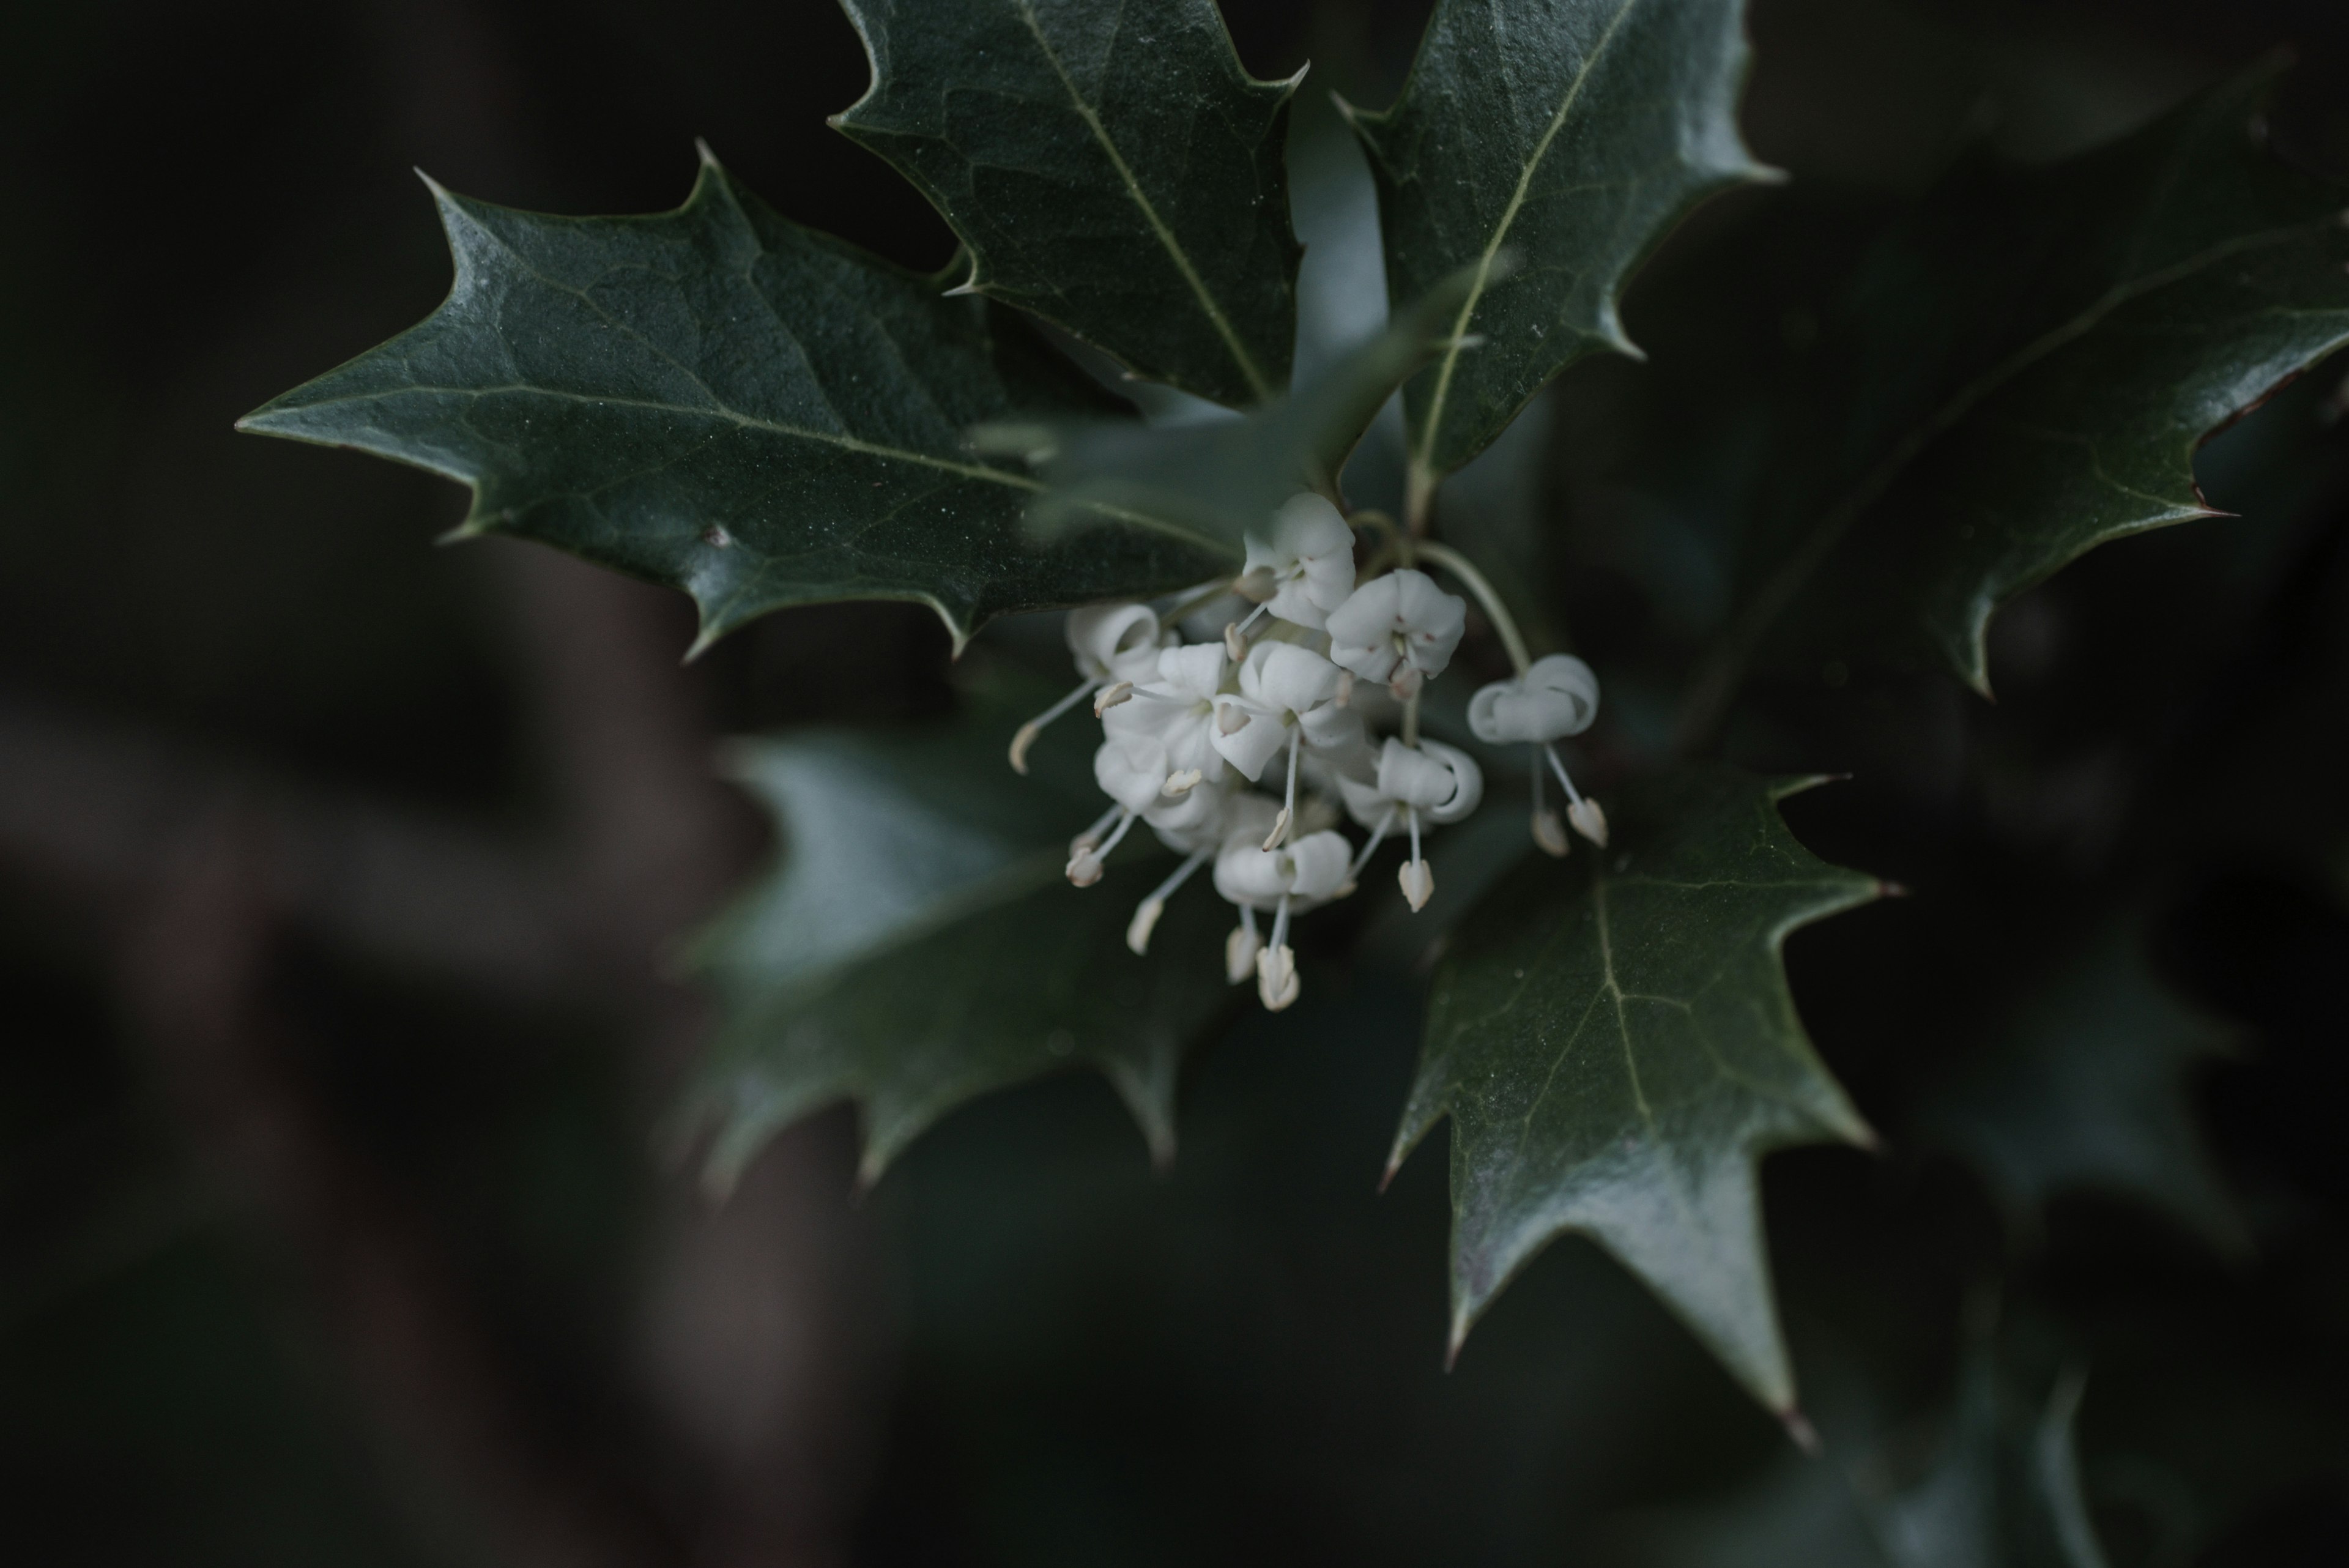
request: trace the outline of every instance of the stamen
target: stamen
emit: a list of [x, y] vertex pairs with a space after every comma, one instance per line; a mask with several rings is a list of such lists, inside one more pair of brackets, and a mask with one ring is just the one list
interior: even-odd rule
[[1279, 901], [1270, 943], [1256, 958], [1260, 1000], [1268, 1011], [1281, 1011], [1296, 1001], [1302, 987], [1296, 971], [1293, 950], [1287, 945], [1286, 939], [1290, 909], [1289, 895], [1284, 894]]
[[1098, 882], [1103, 874], [1103, 859], [1130, 830], [1137, 816], [1135, 813], [1118, 807], [1119, 819], [1115, 829], [1105, 842], [1096, 846], [1092, 832], [1081, 836], [1071, 846], [1071, 856], [1066, 869], [1067, 877], [1076, 888], [1089, 887]]
[[1553, 744], [1546, 742], [1540, 747], [1572, 803], [1580, 803], [1583, 797], [1571, 780], [1564, 767]]
[[1350, 867], [1345, 881], [1350, 888], [1380, 846], [1394, 823], [1397, 808], [1391, 805], [1372, 831], [1371, 837]]
[[1601, 848], [1608, 843], [1608, 825], [1603, 812], [1596, 799], [1584, 799], [1576, 802], [1568, 810], [1568, 816], [1575, 830]]
[[1023, 776], [1028, 774], [1027, 753], [1044, 728], [1066, 711], [1101, 683], [1089, 679], [1035, 718], [1023, 724], [1014, 736], [1009, 750], [1009, 760], [1013, 770]]
[[1277, 817], [1271, 833], [1261, 847], [1268, 851], [1273, 849], [1285, 836], [1294, 817], [1301, 731], [1301, 727], [1292, 729], [1288, 747], [1287, 788], [1284, 804]]
[[1262, 946], [1257, 929], [1253, 907], [1243, 905], [1241, 909], [1241, 923], [1228, 934], [1226, 948], [1226, 981], [1237, 986], [1256, 971], [1257, 960]]
[[1420, 822], [1416, 807], [1406, 807], [1412, 846], [1412, 857], [1399, 870], [1399, 884], [1410, 908], [1415, 913], [1422, 909], [1433, 894], [1433, 883], [1432, 869], [1422, 855]]
[[1223, 635], [1223, 640], [1227, 657], [1237, 663], [1245, 659], [1247, 651], [1247, 642], [1240, 633], [1237, 622], [1226, 625]]
[[1340, 709], [1347, 708], [1350, 704], [1356, 679], [1351, 670], [1341, 670], [1340, 681], [1332, 704]]
[[1170, 774], [1162, 785], [1162, 794], [1170, 797], [1178, 797], [1186, 794], [1200, 784], [1203, 778], [1203, 770], [1195, 768]]
[[1218, 706], [1216, 712], [1216, 728], [1219, 733], [1228, 736], [1246, 727], [1252, 716], [1237, 702], [1225, 702]]
[[1102, 689], [1096, 694], [1093, 704], [1094, 716], [1098, 719], [1109, 709], [1131, 700], [1133, 693], [1133, 683], [1129, 680], [1120, 680]]
[[1123, 812], [1114, 830], [1096, 852], [1097, 856], [1103, 858], [1118, 846], [1138, 818], [1138, 815], [1129, 810]]
[[1567, 836], [1564, 825], [1556, 812], [1544, 808], [1534, 812], [1531, 820], [1531, 836], [1539, 848], [1554, 857], [1565, 858], [1570, 853], [1570, 841]]
[[1098, 844], [1101, 838], [1123, 808], [1114, 803], [1092, 825], [1071, 840], [1070, 852], [1072, 858], [1081, 850], [1090, 848]]
[[1193, 854], [1142, 902], [1130, 922], [1126, 936], [1127, 945], [1138, 957], [1145, 954], [1150, 939], [1169, 898], [1211, 857], [1204, 850]]

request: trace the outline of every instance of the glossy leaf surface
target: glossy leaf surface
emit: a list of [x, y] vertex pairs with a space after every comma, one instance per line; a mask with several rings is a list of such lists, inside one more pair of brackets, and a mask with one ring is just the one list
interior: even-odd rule
[[249, 415], [239, 428], [367, 451], [468, 483], [475, 498], [463, 532], [530, 537], [692, 594], [706, 642], [771, 608], [810, 601], [874, 597], [916, 599], [935, 607], [959, 641], [992, 615], [1182, 586], [1213, 571], [1212, 556], [1162, 534], [1081, 524], [1050, 545], [1029, 540], [1019, 523], [1039, 485], [1014, 462], [973, 454], [968, 428], [1016, 413], [1112, 414], [1111, 403], [1019, 326], [980, 299], [940, 297], [941, 280], [916, 275], [782, 219], [708, 161], [690, 199], [673, 213], [584, 220], [527, 213], [435, 192], [457, 272], [450, 298], [420, 326]]
[[[1477, 281], [1460, 308], [1458, 332], [1484, 340], [1477, 352], [1449, 351], [1406, 390], [1414, 493], [1423, 493], [1485, 447], [1539, 389], [1576, 358], [1602, 348], [1635, 354], [1616, 311], [1629, 276], [1676, 221], [1710, 192], [1767, 176], [1749, 157], [1735, 127], [1736, 99], [1747, 66], [1740, 0], [1444, 0], [1437, 6], [1402, 96], [1388, 111], [1354, 115], [1380, 187], [1390, 290], [1397, 303], [1414, 300], [1447, 274], [1467, 266]], [[1503, 275], [1494, 265], [1506, 254], [1520, 264]]]
[[1761, 524], [1742, 571], [1742, 604], [1697, 706], [1707, 721], [1724, 699], [1723, 672], [1770, 639], [1778, 663], [1858, 658], [1900, 664], [1944, 663], [1986, 691], [1983, 634], [1996, 606], [2100, 542], [2210, 513], [2193, 482], [2198, 442], [2349, 337], [2349, 235], [2340, 223], [2343, 192], [2284, 167], [2258, 139], [2264, 75], [2212, 89], [2120, 142], [2053, 165], [2017, 168], [1983, 157], [1965, 164], [1877, 243], [1825, 323], [1773, 440], [1780, 460], [1760, 501]]
[[1775, 804], [1804, 784], [1700, 769], [1661, 775], [1606, 803], [1616, 831], [1607, 851], [1582, 846], [1565, 864], [1532, 857], [1469, 914], [1436, 975], [1423, 1058], [1396, 1143], [1396, 1162], [1445, 1115], [1452, 1118], [1454, 1346], [1514, 1274], [1558, 1233], [1587, 1233], [1643, 1278], [1760, 1400], [1789, 1412], [1795, 1389], [1772, 1303], [1758, 1201], [1757, 1160], [1777, 1147], [1830, 1140], [1867, 1143], [1870, 1134], [1808, 1044], [1788, 994], [1778, 950], [1793, 929], [1876, 898], [1875, 879], [1821, 862], [1794, 840]]
[[833, 123], [899, 169], [945, 215], [973, 255], [969, 286], [1050, 319], [1143, 375], [1234, 407], [1263, 402], [1286, 386], [1295, 331], [1298, 244], [1291, 232], [1283, 156], [1292, 82], [1257, 82], [1243, 71], [1211, 0], [1154, 0], [1140, 6], [1079, 0], [847, 0], [874, 67], [872, 88]]
[[1036, 747], [1029, 778], [1009, 772], [1003, 748], [1029, 709], [1003, 695], [981, 695], [952, 723], [924, 733], [815, 732], [740, 745], [735, 774], [776, 815], [783, 846], [781, 865], [701, 940], [698, 965], [720, 997], [725, 1015], [698, 1098], [701, 1117], [718, 1124], [709, 1177], [725, 1185], [778, 1128], [843, 1097], [861, 1106], [868, 1182], [917, 1134], [955, 1106], [988, 1091], [1076, 1064], [1098, 1067], [1133, 1111], [1160, 1162], [1173, 1156], [1174, 1079], [1182, 1050], [1235, 994], [1222, 975], [1222, 941], [1231, 913], [1200, 877], [1171, 901], [1146, 958], [1127, 950], [1125, 927], [1133, 908], [1174, 862], [1140, 830], [1112, 858], [1103, 882], [1080, 890], [1064, 879], [1068, 841], [1102, 810], [1082, 735], [1050, 732]]

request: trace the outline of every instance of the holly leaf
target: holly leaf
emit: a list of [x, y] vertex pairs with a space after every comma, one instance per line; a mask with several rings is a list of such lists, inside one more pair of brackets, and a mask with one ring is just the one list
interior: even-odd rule
[[[1639, 357], [1617, 314], [1626, 280], [1676, 222], [1709, 193], [1775, 176], [1750, 159], [1735, 127], [1736, 99], [1748, 64], [1740, 0], [1441, 0], [1398, 101], [1383, 113], [1352, 112], [1380, 188], [1390, 292], [1397, 301], [1415, 299], [1454, 269], [1470, 267], [1478, 280], [1460, 307], [1454, 337], [1484, 340], [1473, 358], [1455, 347], [1406, 388], [1413, 507], [1423, 506], [1439, 479], [1484, 450], [1541, 387], [1581, 356], [1604, 348]], [[1493, 270], [1511, 252], [1525, 264], [1506, 275]]]
[[2000, 1378], [1988, 1350], [1970, 1354], [1930, 1469], [1903, 1484], [1894, 1484], [1889, 1453], [1899, 1445], [1880, 1440], [1855, 1464], [1830, 1437], [1825, 1461], [1790, 1459], [1752, 1493], [1693, 1519], [1673, 1520], [1649, 1533], [1652, 1547], [1641, 1558], [1678, 1568], [1771, 1568], [1792, 1563], [1817, 1568], [2106, 1568], [2081, 1487], [2073, 1428], [2085, 1385], [2075, 1375], [2059, 1379], [2043, 1403], [2027, 1402]]
[[1015, 463], [972, 452], [968, 430], [1017, 414], [1110, 416], [1114, 405], [1005, 313], [781, 218], [705, 155], [693, 193], [676, 212], [646, 217], [569, 218], [519, 212], [434, 191], [457, 275], [449, 299], [419, 326], [245, 417], [239, 429], [367, 451], [466, 482], [474, 502], [459, 535], [499, 534], [535, 539], [691, 594], [701, 612], [700, 647], [758, 615], [786, 605], [845, 598], [914, 598], [936, 608], [959, 645], [992, 615], [1164, 590], [1210, 576], [1218, 562], [1185, 541], [1092, 519], [1049, 543], [1026, 538], [1019, 521], [1040, 485]]
[[731, 773], [775, 815], [783, 845], [781, 864], [697, 942], [693, 963], [718, 996], [724, 1014], [687, 1122], [716, 1127], [707, 1172], [722, 1190], [779, 1128], [843, 1097], [860, 1105], [865, 1142], [860, 1178], [869, 1184], [914, 1137], [954, 1106], [988, 1091], [1080, 1064], [1100, 1069], [1135, 1116], [1157, 1162], [1173, 1157], [1175, 1079], [1182, 1052], [1233, 995], [1221, 969], [1226, 909], [1202, 885], [1170, 901], [1145, 958], [1128, 951], [1124, 934], [1133, 905], [1174, 863], [1139, 831], [1112, 858], [1104, 883], [1079, 890], [1064, 878], [1069, 839], [1100, 813], [1084, 749], [1041, 743], [1024, 779], [1004, 765], [1004, 744], [1032, 709], [1009, 691], [980, 690], [955, 721], [925, 732], [816, 732], [738, 745]]
[[1750, 656], [1773, 639], [1775, 662], [1806, 666], [1831, 657], [1908, 665], [1939, 660], [1987, 693], [1984, 629], [1997, 606], [2099, 543], [2153, 527], [2213, 514], [2194, 484], [2193, 454], [2200, 441], [2349, 337], [2349, 252], [2341, 191], [2290, 170], [2270, 155], [2258, 136], [2271, 71], [2211, 89], [2122, 141], [2055, 164], [2020, 168], [1983, 156], [1965, 163], [1873, 246], [1824, 325], [1806, 376], [1785, 392], [1772, 450], [1781, 455], [1743, 572], [1742, 603], [1692, 705], [1692, 729], [1711, 722]]
[[1291, 230], [1283, 154], [1289, 101], [1298, 82], [1257, 82], [1244, 71], [1211, 0], [1161, 0], [1142, 8], [1075, 0], [843, 0], [873, 65], [871, 88], [832, 124], [899, 169], [947, 218], [971, 254], [968, 288], [1044, 317], [1141, 374], [1233, 407], [1266, 401], [1287, 384], [1296, 323], [1295, 282], [1300, 252]]
[[1817, 781], [1765, 781], [1720, 768], [1662, 774], [1607, 803], [1616, 821], [1612, 847], [1565, 863], [1532, 857], [1467, 916], [1436, 974], [1423, 1057], [1390, 1162], [1390, 1172], [1442, 1116], [1451, 1116], [1453, 1352], [1510, 1278], [1558, 1233], [1585, 1232], [1640, 1276], [1760, 1400], [1784, 1416], [1794, 1411], [1795, 1388], [1771, 1299], [1756, 1183], [1758, 1159], [1776, 1147], [1833, 1140], [1868, 1145], [1872, 1137], [1809, 1045], [1795, 1012], [1778, 954], [1789, 931], [1880, 895], [1876, 879], [1827, 865], [1799, 846], [1779, 818], [1775, 802]]
[[2034, 1235], [2046, 1202], [2058, 1192], [2086, 1189], [2136, 1195], [2165, 1210], [2226, 1254], [2241, 1255], [2250, 1246], [2245, 1227], [2215, 1173], [2187, 1096], [2189, 1075], [2199, 1064], [2233, 1054], [2232, 1032], [2181, 1005], [2153, 973], [2136, 929], [2123, 926], [2102, 933], [2054, 976], [1994, 1036], [1922, 1096], [1920, 1128], [1928, 1137], [1964, 1158], [1978, 1170], [2019, 1231]]
[[1457, 305], [1472, 284], [1470, 274], [1450, 276], [1379, 334], [1342, 353], [1326, 370], [1267, 407], [1243, 417], [1155, 427], [1084, 420], [985, 427], [977, 433], [982, 449], [1025, 453], [1046, 486], [1029, 512], [1031, 527], [1047, 539], [1073, 530], [1100, 531], [1108, 518], [1123, 525], [1153, 528], [1204, 550], [1237, 555], [1287, 498], [1309, 488], [1335, 497], [1348, 459], [1398, 385], [1450, 345]]

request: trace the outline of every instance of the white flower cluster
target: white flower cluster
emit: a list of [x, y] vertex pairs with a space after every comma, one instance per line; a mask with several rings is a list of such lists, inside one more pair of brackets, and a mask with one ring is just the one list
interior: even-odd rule
[[[1444, 670], [1464, 631], [1466, 603], [1416, 569], [1396, 568], [1357, 583], [1352, 528], [1329, 500], [1304, 492], [1278, 510], [1268, 542], [1250, 537], [1244, 571], [1229, 588], [1257, 607], [1214, 639], [1184, 644], [1170, 614], [1130, 602], [1071, 612], [1066, 633], [1082, 683], [1017, 734], [1009, 756], [1019, 772], [1040, 729], [1089, 695], [1105, 734], [1094, 758], [1095, 779], [1114, 804], [1071, 843], [1067, 876], [1080, 888], [1100, 881], [1105, 857], [1139, 821], [1185, 860], [1136, 908], [1126, 939], [1142, 954], [1168, 898], [1202, 867], [1241, 915], [1226, 948], [1226, 976], [1236, 985], [1254, 974], [1263, 1004], [1277, 1011], [1295, 1002], [1300, 988], [1288, 936], [1292, 917], [1354, 892], [1358, 876], [1390, 833], [1408, 832], [1412, 854], [1398, 874], [1402, 895], [1416, 913], [1434, 890], [1422, 836], [1474, 813], [1485, 794], [1481, 769], [1464, 751], [1416, 736], [1420, 690]], [[1478, 691], [1470, 704], [1470, 726], [1480, 740], [1536, 746], [1534, 838], [1553, 855], [1568, 853], [1559, 819], [1540, 804], [1545, 759], [1568, 794], [1574, 828], [1603, 845], [1604, 815], [1575, 789], [1551, 742], [1588, 728], [1597, 711], [1598, 682], [1580, 659], [1555, 654]], [[1341, 811], [1370, 835], [1359, 852], [1337, 828]], [[1372, 725], [1399, 719], [1403, 734], [1373, 738]], [[1258, 915], [1271, 916], [1269, 937], [1259, 933]]]

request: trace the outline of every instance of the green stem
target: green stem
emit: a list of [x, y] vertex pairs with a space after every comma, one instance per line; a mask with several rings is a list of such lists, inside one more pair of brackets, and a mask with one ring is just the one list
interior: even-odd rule
[[1527, 672], [1531, 662], [1526, 647], [1514, 618], [1494, 587], [1470, 560], [1450, 546], [1423, 539], [1416, 545], [1419, 555], [1463, 582], [1471, 589], [1501, 639], [1520, 677]]

